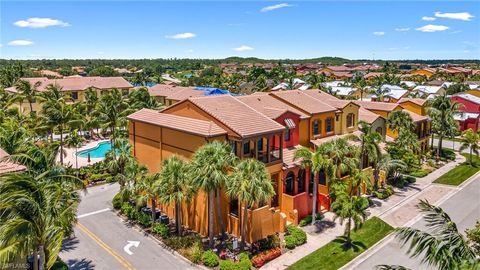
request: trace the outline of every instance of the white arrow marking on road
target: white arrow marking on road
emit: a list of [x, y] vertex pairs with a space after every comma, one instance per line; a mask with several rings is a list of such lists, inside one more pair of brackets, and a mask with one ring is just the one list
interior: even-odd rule
[[131, 246], [138, 247], [140, 243], [139, 241], [126, 241], [129, 243], [123, 247], [125, 248], [123, 248], [126, 253], [130, 255], [133, 255], [133, 252], [130, 251]]

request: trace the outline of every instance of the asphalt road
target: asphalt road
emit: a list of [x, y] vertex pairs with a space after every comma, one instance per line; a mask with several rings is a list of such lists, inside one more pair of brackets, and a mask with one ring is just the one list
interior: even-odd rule
[[[156, 269], [196, 269], [196, 267], [181, 259], [159, 245], [154, 241], [122, 221], [112, 210], [111, 199], [118, 192], [119, 188], [117, 184], [108, 184], [100, 186], [89, 188], [86, 194], [82, 194], [82, 201], [77, 212], [78, 223], [75, 229], [75, 237], [65, 242], [60, 257], [66, 262], [70, 269], [135, 269], [139, 270]], [[129, 241], [133, 241], [126, 249]]]
[[[459, 231], [464, 232], [466, 229], [474, 227], [476, 221], [480, 219], [480, 176], [477, 176], [473, 181], [469, 183], [451, 197], [439, 204], [456, 223]], [[421, 263], [421, 259], [410, 258], [406, 255], [407, 247], [402, 247], [396, 239], [392, 238], [377, 249], [367, 251], [369, 256], [364, 261], [360, 262], [365, 257], [361, 256], [354, 265], [350, 264], [347, 269], [355, 269], [370, 270], [375, 269], [376, 265], [386, 264], [391, 265], [401, 265], [408, 268], [417, 270], [424, 269], [432, 269]], [[411, 226], [416, 228], [425, 229], [424, 220], [420, 219]]]

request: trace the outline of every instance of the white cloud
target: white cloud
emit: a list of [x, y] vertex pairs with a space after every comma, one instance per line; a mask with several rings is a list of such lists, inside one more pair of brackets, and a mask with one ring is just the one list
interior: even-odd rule
[[449, 13], [435, 12], [435, 16], [441, 18], [455, 19], [456, 20], [470, 21], [474, 16], [467, 12], [453, 13]]
[[33, 42], [29, 40], [13, 40], [9, 42], [8, 45], [13, 46], [28, 46], [33, 44]]
[[243, 45], [242, 46], [235, 48], [232, 49], [236, 51], [238, 52], [241, 52], [254, 50], [255, 49], [249, 46]]
[[423, 15], [422, 20], [427, 21], [434, 21], [437, 19], [435, 17], [425, 16], [424, 17]]
[[415, 29], [418, 31], [425, 32], [436, 32], [448, 30], [449, 28], [448, 26], [438, 25], [434, 25], [431, 24], [423, 26]]
[[293, 5], [286, 3], [280, 3], [282, 4], [278, 4], [264, 7], [259, 11], [264, 12], [268, 12], [274, 10], [283, 8], [288, 7], [292, 7]]
[[45, 18], [29, 18], [26, 20], [21, 20], [14, 22], [14, 25], [24, 28], [26, 27], [31, 28], [44, 28], [52, 26], [60, 26], [65, 27], [70, 26], [70, 24], [57, 19]]
[[186, 33], [181, 33], [173, 35], [167, 36], [166, 37], [166, 38], [173, 39], [191, 39], [197, 36], [196, 35], [196, 34], [188, 32], [184, 32]]
[[384, 32], [376, 31], [378, 32], [373, 32], [373, 35], [380, 36], [384, 36], [385, 34], [385, 32]]
[[395, 31], [401, 32], [405, 32], [410, 30], [410, 28], [408, 27], [404, 27], [406, 28], [395, 28]]

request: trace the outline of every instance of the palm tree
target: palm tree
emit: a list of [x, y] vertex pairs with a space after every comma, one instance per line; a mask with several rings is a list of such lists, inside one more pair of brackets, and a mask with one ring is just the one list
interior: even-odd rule
[[154, 109], [157, 110], [161, 108], [161, 105], [156, 101], [155, 97], [150, 96], [149, 92], [148, 91], [144, 86], [133, 91], [129, 94], [128, 99], [130, 106], [131, 109], [138, 110], [144, 108]]
[[296, 150], [294, 155], [294, 159], [301, 159], [300, 164], [302, 168], [310, 168], [311, 172], [313, 172], [313, 188], [312, 195], [313, 193], [312, 212], [312, 226], [315, 222], [317, 203], [317, 198], [318, 194], [317, 190], [318, 186], [317, 179], [318, 174], [323, 170], [329, 178], [335, 178], [335, 165], [330, 158], [323, 150], [323, 148], [316, 148], [315, 152], [311, 152], [307, 147], [303, 147]]
[[243, 211], [241, 229], [241, 241], [240, 250], [243, 251], [246, 243], [246, 231], [248, 215], [247, 209], [259, 204], [265, 203], [275, 195], [275, 191], [266, 168], [263, 163], [255, 159], [244, 159], [235, 168], [232, 177], [228, 178], [226, 185], [226, 193], [232, 198], [238, 199], [243, 205]]
[[412, 118], [407, 112], [403, 111], [395, 111], [391, 113], [390, 113], [387, 120], [387, 127], [393, 131], [399, 132], [402, 130], [413, 130], [415, 127], [415, 125]]
[[349, 171], [354, 168], [357, 168], [359, 163], [357, 156], [359, 156], [356, 148], [349, 144], [348, 140], [344, 138], [340, 138], [323, 144], [319, 146], [320, 150], [328, 156], [336, 167], [336, 177], [340, 179], [344, 173]]
[[11, 118], [7, 118], [0, 126], [0, 147], [8, 153], [11, 154], [16, 154], [25, 151], [31, 143], [30, 137], [26, 128], [19, 124], [18, 120]]
[[428, 201], [421, 200], [417, 206], [424, 215], [427, 231], [423, 231], [415, 228], [405, 227], [397, 229], [395, 233], [397, 238], [401, 240], [402, 245], [409, 243], [409, 249], [406, 253], [412, 257], [417, 257], [422, 256], [422, 262], [433, 268], [441, 270], [454, 269], [460, 269], [466, 267], [462, 269], [478, 269], [471, 266], [478, 265], [478, 257], [476, 257], [474, 249], [459, 231], [456, 225], [447, 214], [439, 207], [429, 204]]
[[97, 104], [95, 110], [95, 114], [101, 124], [103, 129], [110, 129], [112, 145], [115, 145], [116, 131], [118, 127], [125, 127], [127, 123], [125, 118], [131, 111], [127, 102], [124, 98], [121, 91], [118, 89], [112, 89], [108, 93], [102, 96], [100, 100]]
[[399, 176], [398, 172], [403, 170], [407, 168], [407, 165], [401, 160], [391, 159], [390, 155], [388, 154], [383, 154], [378, 160], [375, 165], [375, 168], [373, 173], [374, 179], [374, 190], [377, 190], [378, 186], [378, 183], [380, 179], [380, 173], [381, 171], [385, 172], [386, 177], [392, 173], [393, 171], [394, 173], [394, 178], [398, 178]]
[[63, 164], [64, 154], [63, 145], [64, 147], [64, 142], [63, 133], [71, 129], [72, 128], [80, 126], [82, 122], [79, 118], [79, 114], [75, 111], [72, 105], [68, 104], [65, 101], [61, 100], [58, 103], [50, 107], [45, 108], [44, 116], [46, 120], [47, 125], [57, 129], [60, 135], [60, 163]]
[[182, 234], [182, 203], [187, 202], [191, 199], [194, 193], [194, 187], [189, 174], [189, 164], [175, 155], [173, 155], [168, 159], [163, 161], [162, 168], [160, 172], [159, 191], [158, 193], [160, 201], [165, 204], [175, 204], [176, 226], [177, 233], [180, 237]]
[[153, 206], [151, 207], [152, 211], [151, 217], [152, 219], [152, 229], [154, 225], [156, 220], [156, 207], [157, 203], [156, 199], [160, 194], [160, 178], [159, 174], [155, 174], [151, 175], [146, 175], [140, 178], [135, 184], [135, 193], [138, 194], [137, 201], [137, 205], [145, 205], [149, 200]]
[[469, 161], [470, 165], [473, 165], [473, 153], [475, 153], [478, 157], [479, 153], [479, 147], [480, 147], [478, 143], [480, 139], [480, 136], [475, 132], [471, 129], [466, 129], [462, 134], [461, 147], [460, 145], [459, 152], [461, 152], [466, 149], [469, 149]]
[[192, 163], [193, 180], [196, 185], [208, 195], [209, 228], [209, 246], [213, 248], [214, 240], [214, 200], [216, 194], [217, 200], [217, 216], [222, 232], [222, 238], [225, 231], [222, 216], [221, 218], [220, 190], [228, 177], [228, 170], [233, 167], [236, 161], [236, 157], [231, 150], [229, 145], [225, 143], [214, 141], [215, 142], [207, 143], [198, 149], [193, 156]]
[[84, 137], [83, 137], [78, 134], [78, 130], [74, 129], [66, 139], [66, 142], [67, 146], [71, 147], [75, 147], [75, 168], [78, 169], [78, 157], [77, 153], [78, 151], [78, 147], [80, 147], [85, 140]]
[[375, 163], [380, 158], [381, 154], [381, 149], [379, 144], [383, 141], [382, 137], [379, 133], [375, 132], [371, 132], [370, 128], [371, 128], [369, 124], [363, 121], [359, 121], [359, 129], [363, 134], [359, 137], [352, 134], [346, 138], [352, 140], [361, 142], [360, 150], [359, 155], [360, 153], [360, 159], [359, 168], [363, 169], [365, 163], [364, 161], [366, 157], [370, 163]]
[[346, 225], [344, 234], [346, 238], [344, 243], [345, 247], [350, 248], [352, 245], [351, 236], [352, 224], [353, 222], [353, 230], [356, 230], [361, 227], [366, 219], [367, 215], [365, 210], [368, 206], [368, 201], [364, 198], [357, 196], [353, 196], [349, 195], [345, 190], [336, 195], [336, 200], [332, 203], [331, 208], [335, 214], [334, 221], [340, 219], [341, 226], [346, 220]]
[[429, 106], [428, 112], [432, 118], [432, 124], [435, 128], [434, 129], [439, 137], [437, 151], [437, 157], [439, 157], [441, 153], [442, 148], [443, 138], [452, 135], [453, 129], [458, 126], [458, 122], [454, 120], [454, 115], [460, 112], [459, 109], [461, 105], [460, 103], [452, 102], [449, 97], [445, 93], [445, 95], [435, 97], [430, 103], [430, 108]]
[[33, 111], [33, 103], [35, 103], [35, 99], [38, 94], [37, 92], [37, 88], [41, 85], [41, 82], [36, 82], [33, 86], [30, 82], [23, 80], [18, 80], [15, 84], [15, 86], [18, 92], [17, 95], [17, 99], [19, 99], [22, 103], [25, 99], [29, 103], [30, 113], [34, 112]]

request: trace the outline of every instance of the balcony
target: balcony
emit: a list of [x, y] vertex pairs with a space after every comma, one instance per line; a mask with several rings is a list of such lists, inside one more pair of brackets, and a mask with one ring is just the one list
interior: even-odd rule
[[283, 134], [273, 134], [275, 135], [270, 135], [246, 139], [239, 141], [230, 141], [234, 152], [238, 157], [243, 158], [254, 158], [266, 164], [270, 164], [277, 163], [281, 162], [283, 158]]

